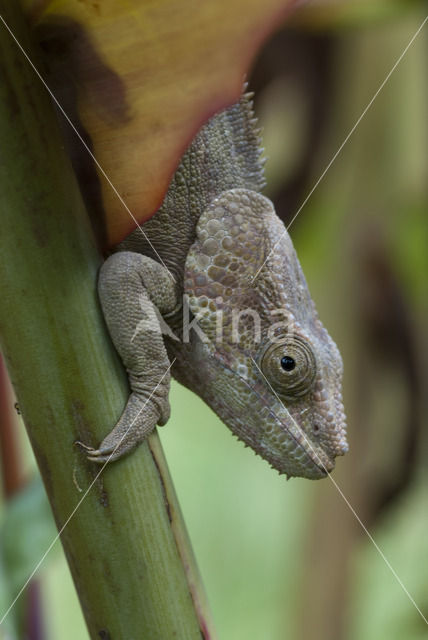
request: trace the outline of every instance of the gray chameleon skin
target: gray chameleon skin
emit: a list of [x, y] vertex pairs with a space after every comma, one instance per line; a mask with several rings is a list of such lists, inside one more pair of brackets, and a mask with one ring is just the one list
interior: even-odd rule
[[[131, 233], [103, 265], [99, 277], [99, 295], [108, 330], [128, 372], [131, 394], [125, 409], [116, 426], [97, 449], [87, 448], [89, 459], [98, 462], [117, 459], [140, 443], [156, 426], [165, 424], [169, 417], [170, 362], [172, 376], [199, 396], [214, 410], [234, 434], [282, 474], [316, 479], [323, 477], [334, 468], [334, 458], [347, 452], [345, 419], [341, 393], [342, 363], [338, 349], [320, 322], [292, 243], [271, 202], [260, 193], [264, 183], [259, 134], [248, 93], [235, 105], [213, 117], [200, 131], [183, 157], [160, 209], [142, 228]], [[198, 326], [191, 325], [187, 339], [184, 319], [189, 309]]]

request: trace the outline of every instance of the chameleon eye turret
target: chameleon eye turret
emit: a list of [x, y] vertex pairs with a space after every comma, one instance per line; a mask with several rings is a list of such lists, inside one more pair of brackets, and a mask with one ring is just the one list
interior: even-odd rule
[[289, 335], [282, 344], [273, 344], [268, 346], [261, 360], [261, 369], [273, 388], [287, 399], [292, 400], [308, 393], [313, 385], [317, 370], [316, 360], [311, 347], [304, 339], [296, 335]]

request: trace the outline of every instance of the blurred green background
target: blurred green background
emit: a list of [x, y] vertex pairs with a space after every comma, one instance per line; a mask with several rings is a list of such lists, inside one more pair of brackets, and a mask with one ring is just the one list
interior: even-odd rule
[[[428, 636], [425, 623], [348, 506], [348, 500], [424, 614], [428, 616], [427, 393], [428, 155], [428, 28], [427, 24], [289, 230], [323, 322], [338, 344], [345, 362], [344, 396], [349, 422], [350, 453], [338, 461], [332, 480], [317, 482], [279, 477], [267, 464], [231, 437], [229, 431], [197, 397], [174, 383], [171, 395], [172, 419], [160, 433], [220, 636], [224, 640], [264, 639], [371, 640], [419, 639]], [[268, 185], [266, 192], [285, 221], [290, 221], [424, 19], [426, 7], [422, 2], [394, 2], [394, 11], [383, 10], [388, 3], [372, 3], [383, 9], [368, 15], [366, 2], [346, 19], [336, 13], [340, 3], [331, 2], [322, 15], [307, 9], [268, 42], [254, 65], [249, 87], [256, 90], [256, 111], [264, 130]], [[50, 543], [54, 531], [37, 482], [1, 510], [0, 609], [8, 607], [10, 595]], [[43, 639], [87, 640], [88, 636], [59, 543], [40, 569], [34, 599], [41, 600]], [[22, 426], [21, 439], [29, 474], [35, 468]], [[13, 638], [13, 617], [0, 633], [0, 638]]]

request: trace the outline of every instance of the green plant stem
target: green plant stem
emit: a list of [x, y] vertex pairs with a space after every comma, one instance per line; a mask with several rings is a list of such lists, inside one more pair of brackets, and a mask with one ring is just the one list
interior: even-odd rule
[[[130, 456], [106, 467], [99, 479], [95, 479], [100, 467], [88, 462], [74, 443], [77, 439], [94, 446], [111, 429], [123, 408], [128, 394], [126, 376], [105, 330], [96, 295], [97, 270], [101, 260], [93, 240], [86, 213], [58, 131], [56, 115], [48, 95], [4, 26], [0, 23], [0, 291], [0, 337], [7, 365], [52, 507], [64, 547], [91, 637], [130, 640], [184, 638], [214, 637], [204, 595], [161, 448], [156, 433]], [[16, 1], [0, 0], [0, 12], [34, 62], [34, 54]]]

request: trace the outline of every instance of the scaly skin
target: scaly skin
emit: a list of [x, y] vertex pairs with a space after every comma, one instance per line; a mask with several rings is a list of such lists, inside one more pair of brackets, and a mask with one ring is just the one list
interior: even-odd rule
[[168, 418], [169, 365], [174, 378], [200, 395], [238, 437], [281, 473], [314, 479], [323, 477], [334, 468], [334, 458], [347, 452], [345, 421], [341, 395], [342, 362], [336, 346], [320, 322], [288, 233], [276, 215], [270, 201], [259, 193], [264, 184], [259, 141], [248, 96], [244, 96], [238, 104], [209, 120], [187, 151], [171, 183], [162, 207], [143, 229], [134, 231], [104, 264], [99, 278], [99, 295], [110, 334], [127, 369], [132, 393], [118, 424], [97, 449], [89, 449], [89, 459], [100, 462], [121, 457], [141, 442], [156, 424], [164, 424]]

